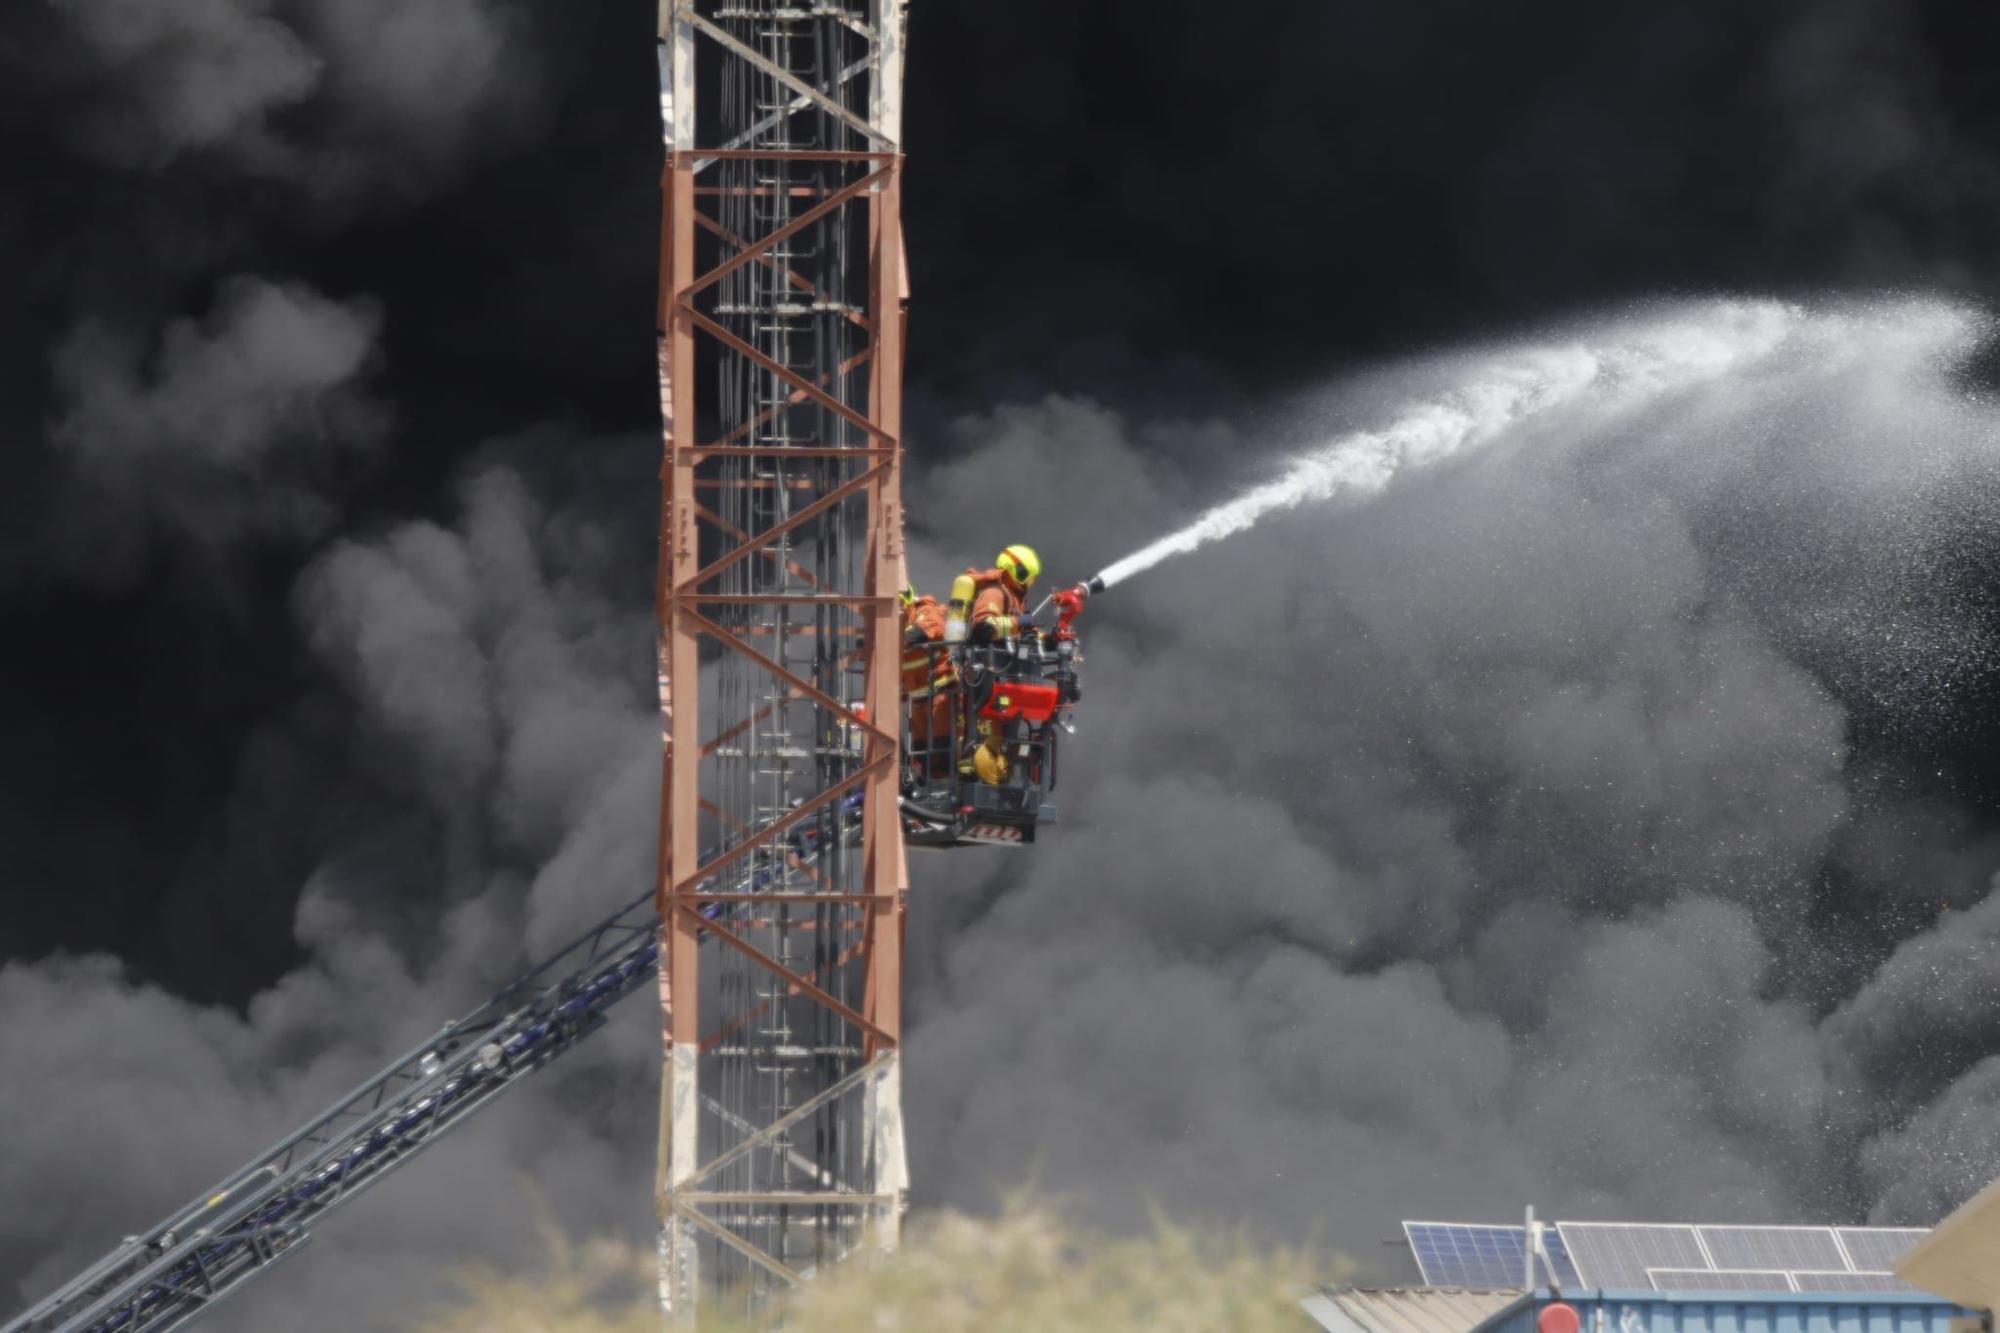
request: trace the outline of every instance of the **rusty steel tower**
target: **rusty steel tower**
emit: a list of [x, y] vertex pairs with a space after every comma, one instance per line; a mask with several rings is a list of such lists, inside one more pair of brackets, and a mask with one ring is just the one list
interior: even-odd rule
[[703, 1292], [757, 1304], [865, 1244], [894, 1245], [907, 1187], [900, 1104], [901, 964], [905, 875], [898, 803], [901, 386], [907, 294], [900, 219], [901, 107], [906, 0], [659, 0], [658, 47], [665, 156], [657, 329], [664, 449], [657, 605], [659, 680], [665, 751], [658, 885], [664, 1059], [657, 1186], [663, 1307], [685, 1319]]

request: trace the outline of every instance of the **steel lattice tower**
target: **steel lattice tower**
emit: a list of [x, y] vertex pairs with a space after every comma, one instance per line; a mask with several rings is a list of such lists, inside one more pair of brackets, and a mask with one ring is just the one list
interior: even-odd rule
[[907, 0], [660, 0], [658, 36], [666, 156], [657, 331], [664, 441], [658, 595], [660, 692], [665, 748], [658, 891], [664, 1050], [659, 1177], [662, 1305], [685, 1318], [704, 1287], [755, 1303], [866, 1243], [893, 1245], [906, 1195], [899, 1062], [904, 865], [898, 802], [901, 381], [906, 297], [899, 214], [902, 65]]

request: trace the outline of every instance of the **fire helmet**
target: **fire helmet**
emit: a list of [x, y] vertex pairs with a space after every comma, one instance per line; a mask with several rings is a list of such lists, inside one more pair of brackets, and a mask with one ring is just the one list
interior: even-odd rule
[[1031, 586], [1039, 576], [1041, 569], [1039, 557], [1033, 549], [1025, 545], [1009, 545], [996, 557], [996, 566], [1022, 589]]

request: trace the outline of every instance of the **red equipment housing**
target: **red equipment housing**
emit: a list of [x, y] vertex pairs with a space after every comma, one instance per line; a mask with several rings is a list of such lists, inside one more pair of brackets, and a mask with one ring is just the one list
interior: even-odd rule
[[1039, 724], [1049, 722], [1060, 705], [1060, 692], [1057, 685], [1024, 681], [1007, 681], [996, 686], [992, 695], [979, 710], [979, 717], [1001, 722], [1023, 719]]

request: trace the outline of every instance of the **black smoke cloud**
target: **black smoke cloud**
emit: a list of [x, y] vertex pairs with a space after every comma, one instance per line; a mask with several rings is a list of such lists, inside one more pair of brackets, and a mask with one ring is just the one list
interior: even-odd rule
[[[448, 0], [416, 9], [370, 0], [203, 0], [155, 7], [112, 0], [38, 0], [22, 9], [0, 52], [14, 110], [4, 134], [19, 183], [0, 242], [20, 259], [23, 280], [0, 325], [18, 389], [0, 409], [21, 447], [10, 451], [7, 481], [26, 521], [10, 525], [1, 572], [14, 583], [76, 577], [121, 592], [179, 557], [173, 537], [189, 537], [209, 577], [216, 548], [240, 561], [273, 552], [291, 560], [371, 483], [392, 485], [410, 465], [330, 466], [324, 456], [357, 453], [386, 434], [381, 387], [401, 392], [413, 367], [399, 366], [391, 307], [443, 265], [410, 264], [435, 242], [409, 224], [446, 208], [499, 156], [533, 153], [557, 118], [542, 90], [547, 72], [578, 56], [575, 37], [541, 41], [526, 10], [505, 0]], [[197, 490], [240, 491], [266, 462], [273, 494], [216, 501], [220, 513], [193, 518]], [[496, 427], [475, 408], [447, 449], [459, 456]], [[154, 497], [165, 512], [133, 526], [134, 506]], [[90, 552], [108, 536], [125, 556]], [[146, 528], [171, 539], [155, 553]], [[321, 458], [303, 465], [309, 436]]]
[[[1769, 360], [1618, 416], [1556, 411], [1360, 506], [1308, 508], [1139, 576], [1091, 602], [1083, 728], [1064, 766], [1064, 823], [1032, 851], [915, 857], [908, 1109], [920, 1199], [977, 1206], [1037, 1174], [1111, 1224], [1141, 1223], [1151, 1205], [1286, 1236], [1309, 1230], [1364, 1258], [1400, 1215], [1510, 1216], [1525, 1200], [1562, 1215], [1924, 1221], [2000, 1168], [1979, 1110], [1993, 1098], [1984, 964], [1992, 901], [1946, 910], [1931, 865], [1997, 866], [1950, 787], [1879, 789], [1898, 731], [1853, 727], [1860, 704], [1926, 727], [1927, 692], [1855, 697], [1893, 662], [1977, 675], [1995, 645], [1976, 614], [1903, 649], [1880, 641], [1903, 570], [1974, 562], [1949, 495], [1996, 496], [1992, 409], [1954, 379], [1986, 325], [1961, 309], [1905, 301], [1793, 312], [1794, 332]], [[0, 975], [12, 1095], [77, 1114], [8, 1117], [37, 1128], [6, 1161], [11, 1195], [67, 1190], [61, 1210], [15, 1218], [3, 1251], [23, 1299], [210, 1178], [647, 878], [658, 800], [646, 589], [628, 577], [651, 550], [651, 442], [541, 430], [492, 445], [467, 467], [446, 514], [328, 543], [298, 578], [290, 604], [312, 689], [245, 751], [228, 822], [307, 835], [264, 927], [286, 931], [301, 963], [238, 1011], [202, 1007], [128, 980], [105, 958], [11, 964]], [[645, 1236], [657, 1056], [650, 1004], [640, 999], [572, 1065], [330, 1225], [313, 1252], [221, 1317], [248, 1326], [385, 1327], [447, 1292], [454, 1262], [532, 1255], [536, 1219]], [[1198, 507], [1209, 448], [1270, 468], [1284, 451], [1211, 420], [1147, 421], [1061, 396], [960, 418], [953, 462], [912, 478], [917, 575], [936, 585], [965, 550], [1035, 539], [1055, 579], [1095, 570]], [[1393, 366], [1279, 416], [1272, 438], [1307, 446], [1368, 408], [1437, 391], [1488, 351]], [[1807, 615], [1743, 569], [1778, 552], [1822, 574]], [[1827, 513], [1897, 515], [1881, 543], [1855, 554]], [[1857, 854], [1856, 828], [1901, 830], [1930, 860]], [[1698, 319], [1701, 306], [1607, 318], [1577, 340], [1629, 319]], [[213, 929], [183, 947], [274, 949]], [[320, 781], [273, 777], [308, 762]]]
[[[108, 946], [180, 992], [243, 999], [289, 960], [243, 954], [223, 970], [165, 944], [196, 932], [161, 911], [182, 892], [150, 887], [210, 856], [240, 749], [297, 691], [295, 646], [274, 633], [296, 574], [326, 537], [438, 512], [472, 450], [527, 423], [561, 419], [608, 434], [649, 428], [657, 154], [651, 19], [642, 6], [581, 3], [553, 10], [512, 0], [202, 0], [162, 7], [103, 0], [38, 0], [14, 7], [0, 35], [0, 145], [17, 184], [0, 210], [0, 246], [18, 280], [1, 312], [0, 489], [17, 517], [0, 528], [9, 698], [92, 677], [88, 705], [12, 718], [0, 789], [18, 811], [36, 902], [8, 951]], [[1148, 418], [1252, 420], [1265, 396], [1344, 364], [1658, 289], [1805, 289], [1882, 282], [1989, 292], [1992, 122], [1983, 98], [1989, 10], [1868, 3], [1641, 8], [1563, 3], [1522, 15], [1445, 0], [1427, 5], [1285, 6], [1236, 25], [1192, 5], [1156, 6], [1145, 25], [1067, 4], [936, 8], [912, 35], [910, 241], [916, 302], [911, 419], [943, 448], [954, 417], [1051, 392], [1145, 405]], [[162, 406], [173, 329], [223, 339], [237, 293], [258, 286], [368, 320], [373, 348], [339, 386], [307, 378], [246, 451], [275, 466], [270, 490], [216, 465], [210, 440], [123, 405]], [[62, 441], [119, 416], [146, 435], [141, 466], [98, 466]], [[1222, 452], [1191, 436], [1148, 441], [1210, 485]], [[154, 645], [138, 688], [110, 679], [134, 639]], [[176, 387], [179, 404], [229, 418], [241, 401], [198, 402]]]
[[[12, 12], [0, 35], [0, 139], [15, 182], [0, 213], [0, 246], [18, 280], [0, 317], [0, 426], [10, 441], [0, 460], [10, 520], [0, 527], [0, 590], [9, 650], [0, 704], [9, 741], [0, 778], [19, 912], [6, 933], [6, 956], [105, 947], [183, 996], [242, 1002], [293, 964], [289, 917], [309, 869], [347, 832], [348, 748], [309, 727], [274, 738], [272, 720], [312, 707], [306, 663], [287, 629], [291, 589], [325, 543], [443, 508], [471, 453], [489, 440], [541, 419], [622, 429], [645, 425], [654, 130], [649, 18], [635, 13], [623, 31], [608, 6], [548, 17], [510, 0], [454, 0], [413, 8], [364, 0], [206, 0], [183, 6], [37, 0]], [[627, 50], [635, 115], [608, 117], [575, 92], [581, 70], [616, 67]], [[260, 809], [233, 793], [249, 765], [269, 784]], [[627, 299], [549, 275], [591, 273], [595, 273]], [[641, 387], [628, 409], [600, 389], [607, 380]]]
[[[1036, 1168], [1122, 1219], [1150, 1200], [1367, 1247], [1400, 1210], [1927, 1218], [1991, 1174], [1984, 1009], [1943, 1002], [1976, 979], [1995, 844], [1994, 574], [1983, 401], [1898, 350], [1912, 308], [1896, 306], [1861, 358], [1817, 358], [1589, 438], [1529, 433], [1359, 510], [1291, 516], [1093, 604], [1090, 699], [1065, 783], [1066, 830], [1028, 858], [918, 861], [910, 1107], [922, 1198], [974, 1202]], [[225, 1170], [646, 876], [658, 782], [647, 626], [656, 402], [650, 347], [658, 147], [646, 6], [213, 0], [163, 7], [53, 0], [16, 6], [0, 34], [3, 253], [19, 279], [0, 315], [3, 659], [0, 836], [8, 850], [4, 1046], [18, 1140], [0, 1159], [10, 1196], [45, 1201], [0, 1231], [0, 1281], [23, 1300]], [[1763, 6], [1291, 6], [1228, 25], [1192, 5], [1127, 16], [1064, 4], [936, 8], [916, 16], [910, 93], [914, 522], [926, 582], [1022, 538], [1080, 577], [1225, 493], [1273, 455], [1382, 418], [1466, 364], [1400, 355], [1655, 291], [1944, 288], [1992, 305], [1991, 6]], [[644, 1000], [604, 1040], [355, 1210], [231, 1317], [246, 1326], [389, 1325], [459, 1258], [526, 1254], [532, 1179], [567, 1226], [647, 1231], [655, 1051]]]
[[524, 119], [537, 110], [539, 66], [529, 55], [531, 32], [521, 11], [499, 0], [445, 0], [417, 9], [371, 0], [199, 0], [166, 8], [118, 0], [50, 0], [48, 75], [86, 90], [85, 110], [68, 125], [68, 136], [81, 150], [113, 167], [158, 170], [188, 158], [206, 158], [214, 168], [301, 187], [316, 205], [372, 191], [406, 195], [436, 190], [435, 173], [461, 170], [495, 148], [507, 146]]
[[172, 7], [86, 2], [58, 6], [58, 15], [69, 23], [72, 60], [101, 74], [108, 96], [79, 124], [79, 137], [92, 151], [118, 163], [157, 165], [186, 152], [220, 148], [255, 157], [273, 147], [269, 122], [274, 112], [310, 97], [325, 64], [294, 31], [270, 15], [267, 8], [226, 3], [222, 0]]
[[[312, 663], [308, 695], [247, 745], [212, 881], [177, 885], [174, 918], [199, 921], [181, 947], [224, 967], [229, 952], [294, 946], [303, 962], [239, 1009], [205, 1008], [135, 981], [109, 957], [62, 957], [0, 968], [9, 1014], [0, 1043], [9, 1072], [6, 1119], [21, 1130], [0, 1168], [9, 1197], [62, 1196], [48, 1211], [17, 1213], [0, 1240], [11, 1305], [38, 1295], [102, 1248], [281, 1134], [644, 886], [652, 862], [660, 761], [649, 674], [650, 604], [628, 596], [623, 573], [652, 549], [645, 439], [592, 440], [545, 432], [494, 445], [466, 475], [447, 523], [415, 522], [327, 547], [298, 579], [292, 612]], [[452, 1267], [474, 1255], [531, 1260], [545, 1224], [646, 1233], [657, 1058], [642, 1002], [579, 1055], [567, 1078], [531, 1092], [503, 1119], [487, 1118], [427, 1164], [419, 1179], [386, 1185], [359, 1226], [314, 1242], [321, 1261], [251, 1294], [223, 1327], [393, 1328], [451, 1292]], [[271, 904], [222, 897], [214, 886], [255, 882], [295, 885]]]
[[154, 530], [221, 555], [256, 537], [308, 540], [325, 534], [338, 514], [331, 500], [345, 466], [378, 446], [389, 424], [386, 410], [367, 390], [381, 317], [367, 302], [335, 303], [306, 288], [242, 279], [226, 284], [207, 320], [170, 323], [157, 349], [138, 347], [111, 329], [92, 323], [78, 328], [56, 351], [53, 370], [66, 410], [51, 432], [56, 452], [73, 478], [55, 531], [80, 539], [73, 560], [105, 579], [124, 582], [150, 549]]
[[[911, 234], [911, 259], [930, 382], [1030, 397], [1054, 387], [1103, 397], [1108, 386], [1196, 412], [1220, 394], [1315, 382], [1335, 358], [1421, 348], [1630, 295], [1722, 289], [1815, 292], [1830, 286], [1937, 286], [1991, 297], [1997, 267], [1986, 218], [2000, 201], [1994, 165], [1995, 122], [1973, 51], [1994, 41], [1996, 16], [1975, 5], [1904, 6], [1881, 0], [1655, 7], [1562, 0], [1524, 12], [1465, 3], [1289, 5], [1226, 23], [1192, 2], [1152, 6], [1145, 19], [1048, 0], [998, 10], [957, 7], [913, 28], [911, 152], [955, 167], [923, 187], [940, 222]], [[964, 300], [989, 289], [998, 255], [1009, 293], [998, 301]]]
[[[1549, 417], [1360, 509], [1303, 511], [1144, 574], [1094, 600], [1082, 735], [1065, 767], [1065, 829], [1031, 857], [923, 864], [918, 1025], [911, 1052], [919, 1181], [939, 1199], [1005, 1191], [1034, 1167], [1112, 1218], [1140, 1217], [1148, 1205], [1249, 1214], [1292, 1234], [1317, 1226], [1358, 1252], [1408, 1214], [1511, 1216], [1528, 1200], [1567, 1216], [1929, 1219], [2000, 1169], [1976, 1111], [1992, 1097], [1984, 918], [1934, 866], [1961, 859], [1995, 870], [1954, 792], [1907, 771], [1891, 793], [1870, 777], [1914, 733], [1936, 734], [1929, 689], [1873, 690], [1885, 678], [1973, 678], [1992, 668], [1992, 631], [1976, 611], [1905, 639], [1897, 591], [1914, 572], [1985, 564], [1949, 493], [1995, 497], [1991, 416], [1951, 380], [1984, 322], [1936, 307], [1891, 305], [1809, 315], [1779, 358], [1612, 424]], [[1166, 504], [1147, 431], [1072, 402], [968, 424], [1005, 444], [935, 473], [912, 508], [976, 547], [1038, 536], [1061, 577], [1085, 575], [1187, 511]], [[1037, 445], [1084, 459], [1075, 495], [1040, 484]], [[1773, 562], [1819, 571], [1797, 599], [1750, 569]], [[1917, 835], [1932, 860], [1892, 855], [1887, 830]], [[1103, 495], [1122, 511], [1098, 534]]]

